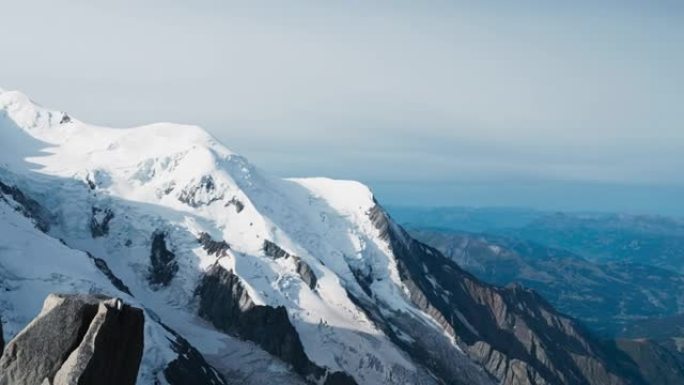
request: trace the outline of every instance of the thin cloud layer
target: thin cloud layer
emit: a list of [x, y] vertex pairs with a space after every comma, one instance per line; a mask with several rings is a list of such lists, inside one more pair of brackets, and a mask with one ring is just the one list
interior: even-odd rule
[[[683, 7], [677, 2], [574, 2], [572, 8], [563, 2], [503, 2], [499, 4], [475, 2], [431, 2], [418, 5], [408, 2], [291, 2], [261, 1], [245, 3], [212, 1], [184, 2], [24, 1], [4, 5], [0, 27], [3, 44], [0, 84], [5, 88], [19, 88], [43, 103], [64, 108], [84, 120], [111, 125], [127, 126], [162, 120], [201, 124], [236, 151], [244, 153], [262, 167], [283, 175], [324, 175], [361, 179], [372, 184], [405, 183], [492, 183], [511, 184], [536, 181], [666, 186], [683, 186], [684, 148], [684, 94]], [[401, 204], [401, 191], [388, 191], [388, 195]]]

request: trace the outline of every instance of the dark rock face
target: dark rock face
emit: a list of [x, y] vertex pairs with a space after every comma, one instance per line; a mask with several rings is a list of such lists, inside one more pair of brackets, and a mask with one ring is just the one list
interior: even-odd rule
[[244, 203], [243, 203], [235, 197], [232, 197], [225, 205], [225, 207], [231, 206], [231, 205], [235, 207], [236, 212], [239, 213], [244, 209]]
[[167, 247], [165, 239], [166, 235], [162, 232], [157, 232], [153, 234], [152, 240], [150, 260], [150, 266], [148, 278], [150, 284], [160, 286], [167, 286], [173, 278], [178, 270], [178, 266], [175, 260], [175, 256]]
[[88, 252], [86, 252], [89, 258], [94, 262], [96, 266], [109, 280], [117, 289], [129, 295], [133, 296], [128, 287], [124, 284], [122, 280], [117, 277], [111, 270], [104, 259], [98, 258], [94, 256]]
[[351, 268], [353, 274], [355, 279], [367, 296], [372, 297], [372, 292], [370, 286], [374, 281], [372, 269], [368, 269], [368, 271], [363, 271], [359, 269]]
[[4, 351], [4, 338], [2, 326], [2, 318], [0, 315], [0, 357], [2, 354], [3, 349]]
[[291, 255], [275, 243], [268, 240], [264, 240], [263, 246], [262, 248], [265, 255], [271, 258], [275, 259], [291, 257]]
[[107, 235], [109, 232], [109, 225], [110, 221], [114, 218], [114, 214], [109, 208], [101, 209], [96, 207], [92, 207], [92, 214], [91, 218], [90, 225], [91, 234], [93, 238], [101, 237]]
[[67, 124], [71, 122], [72, 121], [70, 116], [68, 114], [64, 113], [63, 113], [62, 118], [60, 120], [59, 124]]
[[17, 204], [13, 206], [25, 216], [33, 220], [37, 228], [44, 232], [48, 231], [50, 227], [50, 216], [46, 210], [37, 202], [24, 194], [21, 190], [14, 186], [7, 185], [0, 181], [0, 200], [6, 200], [6, 196], [12, 199]]
[[294, 260], [296, 265], [296, 270], [304, 282], [313, 290], [316, 286], [317, 282], [317, 278], [309, 265], [298, 257], [294, 256]]
[[316, 288], [317, 278], [310, 266], [299, 257], [289, 253], [275, 243], [265, 239], [262, 248], [265, 255], [273, 259], [290, 258], [294, 261], [297, 272], [305, 283], [312, 289]]
[[175, 336], [175, 340], [171, 342], [171, 348], [179, 355], [176, 359], [170, 362], [164, 370], [164, 376], [170, 385], [183, 385], [187, 384], [200, 385], [226, 385], [227, 383], [223, 376], [207, 363], [202, 355], [186, 340], [171, 329], [162, 324], [164, 328]]
[[168, 363], [163, 372], [164, 377], [170, 385], [184, 385], [188, 384], [199, 385], [227, 385], [225, 378], [215, 368], [208, 364], [200, 352], [178, 333], [163, 322], [158, 315], [149, 309], [147, 309], [150, 321], [156, 323], [168, 332], [172, 336], [166, 338], [169, 340], [171, 349], [177, 354], [176, 358]]
[[178, 197], [179, 201], [195, 208], [199, 207], [203, 205], [207, 205], [219, 200], [223, 199], [223, 195], [216, 195], [216, 185], [213, 178], [209, 175], [205, 175], [200, 179], [198, 183], [187, 186], [181, 191]]
[[351, 377], [342, 373], [330, 373], [311, 362], [305, 353], [297, 332], [289, 319], [285, 307], [276, 307], [255, 305], [236, 275], [218, 265], [214, 265], [205, 275], [195, 293], [199, 298], [199, 315], [210, 322], [218, 329], [239, 337], [253, 342], [269, 353], [279, 358], [292, 366], [295, 372], [305, 377], [321, 378], [326, 375], [332, 381], [348, 381], [330, 383], [353, 384]]
[[335, 372], [329, 375], [328, 375], [323, 385], [357, 385], [356, 381], [349, 375], [345, 373], [341, 372]]
[[438, 379], [438, 383], [447, 385], [498, 384], [493, 378], [479, 366], [468, 359], [466, 355], [455, 352], [452, 340], [431, 324], [427, 324], [423, 319], [418, 319], [409, 314], [401, 312], [390, 312], [382, 309], [382, 305], [370, 297], [358, 297], [347, 291], [348, 297], [390, 338], [393, 343], [406, 352], [417, 365], [430, 370], [431, 377]]
[[[368, 213], [382, 237], [388, 241], [397, 260], [400, 277], [409, 290], [412, 301], [441, 325], [446, 332], [456, 338], [457, 342], [470, 357], [480, 364], [503, 385], [536, 385], [547, 384], [608, 385], [641, 384], [642, 380], [632, 362], [624, 356], [600, 344], [572, 320], [558, 313], [534, 292], [520, 287], [498, 288], [483, 283], [461, 269], [437, 250], [413, 240], [403, 229], [392, 222], [379, 205]], [[428, 365], [438, 373], [443, 372], [443, 357], [428, 350]]]
[[223, 257], [227, 255], [227, 250], [230, 250], [230, 245], [226, 242], [222, 240], [218, 241], [213, 240], [209, 234], [205, 233], [201, 233], [198, 241], [209, 255], [213, 255], [217, 257]]
[[317, 369], [309, 360], [305, 353], [297, 332], [290, 322], [285, 308], [255, 305], [235, 274], [215, 264], [204, 277], [196, 291], [200, 301], [199, 315], [208, 320], [218, 329], [254, 342], [268, 352], [291, 364], [297, 373], [306, 375]]
[[187, 384], [202, 385], [223, 385], [227, 384], [224, 378], [212, 367], [206, 362], [200, 353], [185, 340], [179, 337], [177, 340], [172, 342], [172, 347], [179, 356], [174, 361], [170, 362], [164, 370], [164, 375], [169, 384], [174, 385], [183, 385]]
[[97, 184], [93, 180], [90, 175], [87, 175], [84, 179], [90, 190], [94, 190], [97, 188]]
[[142, 310], [123, 304], [120, 300], [97, 296], [51, 294], [46, 300], [40, 314], [7, 345], [0, 360], [0, 385], [31, 385], [42, 384], [44, 380], [53, 385], [77, 384], [82, 385], [135, 385], [143, 350], [143, 340], [144, 316]]

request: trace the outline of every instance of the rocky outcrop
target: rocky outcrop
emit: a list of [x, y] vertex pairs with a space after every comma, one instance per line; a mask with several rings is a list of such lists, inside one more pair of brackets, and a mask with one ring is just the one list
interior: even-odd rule
[[334, 372], [327, 376], [326, 381], [325, 379], [324, 385], [356, 385], [356, 381], [349, 375], [345, 373], [341, 372]]
[[96, 207], [92, 207], [92, 212], [90, 224], [90, 228], [92, 237], [95, 238], [101, 237], [107, 235], [109, 232], [109, 225], [110, 221], [114, 218], [114, 214], [109, 208], [101, 209]]
[[290, 322], [285, 307], [256, 306], [236, 275], [218, 265], [214, 265], [205, 275], [197, 289], [196, 293], [199, 298], [199, 315], [209, 321], [218, 329], [238, 336], [244, 339], [252, 341], [273, 355], [292, 365], [297, 373], [307, 375], [317, 369], [309, 360], [305, 353], [297, 332]]
[[239, 213], [245, 208], [244, 203], [235, 197], [233, 197], [223, 206], [227, 207], [233, 205], [237, 213]]
[[122, 303], [119, 299], [87, 295], [63, 295], [51, 294], [46, 299], [41, 313], [14, 338], [6, 347], [0, 360], [0, 385], [33, 385], [47, 383], [53, 385], [77, 384], [82, 385], [135, 385], [143, 350], [143, 336], [144, 318], [143, 311]]
[[178, 270], [178, 266], [175, 260], [175, 255], [168, 248], [166, 244], [166, 234], [163, 232], [155, 232], [152, 237], [150, 260], [150, 265], [148, 279], [151, 284], [157, 286], [167, 286], [173, 278]]
[[264, 255], [274, 259], [286, 258], [293, 256], [287, 252], [274, 242], [268, 240], [264, 240], [262, 248]]
[[290, 254], [275, 243], [268, 240], [264, 240], [262, 248], [264, 255], [274, 259], [287, 258], [291, 259], [295, 263], [295, 268], [298, 274], [307, 285], [312, 289], [316, 288], [317, 278], [311, 267], [298, 256]]
[[201, 232], [198, 241], [209, 255], [213, 255], [217, 257], [223, 257], [227, 255], [227, 251], [231, 248], [229, 244], [223, 240], [219, 241], [215, 241], [208, 233]]
[[293, 259], [296, 267], [296, 271], [305, 283], [313, 290], [316, 286], [317, 282], [317, 278], [310, 266], [299, 257], [293, 256]]
[[111, 270], [105, 260], [98, 258], [94, 256], [88, 252], [86, 252], [87, 256], [93, 261], [96, 266], [108, 279], [116, 288], [122, 292], [127, 294], [133, 296], [129, 289], [120, 278], [117, 277]]
[[4, 200], [11, 199], [14, 204], [11, 204], [14, 208], [25, 216], [33, 220], [37, 228], [44, 232], [48, 231], [50, 227], [50, 215], [38, 202], [25, 195], [18, 187], [14, 186], [8, 185], [0, 181], [0, 200]]
[[212, 367], [205, 361], [202, 355], [183, 338], [179, 337], [174, 341], [172, 341], [172, 348], [178, 355], [176, 359], [170, 362], [164, 370], [164, 377], [170, 385], [183, 385], [187, 384], [200, 385], [223, 385], [227, 384], [226, 380]]
[[330, 378], [331, 383], [354, 384], [353, 379], [344, 373], [327, 373], [325, 369], [318, 367], [308, 359], [296, 330], [290, 321], [286, 310], [283, 306], [275, 307], [255, 304], [240, 281], [239, 277], [215, 263], [204, 276], [195, 293], [199, 300], [199, 315], [213, 324], [217, 329], [246, 340], [252, 341], [266, 351], [276, 357], [291, 365], [295, 372], [306, 378], [310, 376], [314, 378]]
[[177, 354], [177, 358], [170, 362], [163, 371], [166, 381], [171, 385], [184, 385], [188, 384], [199, 385], [226, 385], [227, 383], [225, 379], [217, 370], [207, 363], [202, 355], [186, 340], [173, 330], [158, 320], [155, 320], [175, 338], [170, 341], [172, 350]]
[[194, 208], [197, 208], [204, 205], [208, 205], [216, 201], [223, 199], [223, 194], [218, 190], [215, 182], [212, 176], [208, 175], [202, 176], [198, 182], [190, 184], [183, 189], [178, 196], [178, 200]]
[[71, 123], [72, 119], [71, 118], [68, 114], [64, 113], [63, 114], [63, 115], [59, 122], [59, 124], [66, 124]]
[[[479, 363], [503, 385], [531, 385], [542, 384], [565, 385], [619, 385], [644, 383], [632, 361], [599, 343], [573, 320], [557, 312], [536, 293], [519, 286], [499, 288], [483, 283], [461, 269], [437, 250], [413, 240], [401, 227], [393, 223], [381, 207], [377, 206], [368, 214], [382, 236], [389, 244], [396, 258], [401, 279], [409, 291], [412, 302], [432, 317], [448, 334], [453, 335], [459, 345], [472, 359]], [[443, 356], [429, 352], [428, 364], [437, 372], [442, 368]]]

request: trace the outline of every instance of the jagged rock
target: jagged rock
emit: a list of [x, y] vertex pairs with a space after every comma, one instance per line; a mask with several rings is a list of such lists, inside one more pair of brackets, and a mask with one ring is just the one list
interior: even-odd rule
[[174, 352], [178, 354], [177, 358], [169, 363], [164, 370], [164, 377], [170, 385], [184, 385], [188, 384], [199, 385], [227, 385], [226, 381], [220, 373], [205, 361], [204, 357], [186, 340], [173, 330], [162, 323], [159, 323], [176, 338], [171, 342], [171, 346]]
[[129, 295], [133, 296], [129, 289], [120, 278], [117, 277], [111, 270], [104, 259], [98, 258], [94, 256], [88, 252], [86, 252], [89, 258], [94, 262], [96, 266], [109, 280], [117, 289]]
[[[587, 333], [575, 321], [560, 314], [533, 291], [518, 286], [499, 288], [485, 284], [461, 269], [437, 250], [413, 240], [401, 227], [393, 223], [381, 207], [377, 204], [368, 214], [383, 239], [387, 240], [397, 260], [400, 277], [409, 291], [412, 302], [428, 314], [448, 333], [454, 336], [465, 351], [503, 385], [571, 384], [584, 385], [618, 385], [643, 383], [632, 362], [604, 346]], [[446, 364], [440, 355], [431, 354], [427, 364], [439, 373]]]
[[316, 286], [317, 282], [317, 278], [310, 266], [299, 257], [293, 256], [296, 266], [296, 270], [304, 282], [313, 290]]
[[101, 209], [96, 207], [92, 207], [92, 214], [91, 218], [90, 225], [91, 234], [93, 238], [101, 237], [107, 235], [109, 232], [109, 225], [110, 221], [114, 218], [114, 214], [109, 208]]
[[63, 112], [62, 118], [60, 120], [59, 124], [66, 124], [71, 122], [72, 121], [70, 116], [68, 114], [64, 113]]
[[95, 190], [99, 188], [105, 188], [110, 185], [111, 185], [112, 181], [110, 174], [106, 171], [101, 169], [97, 169], [93, 170], [89, 170], [82, 179], [87, 185], [90, 190]]
[[144, 316], [142, 310], [125, 305], [120, 300], [101, 296], [83, 295], [66, 295], [50, 294], [45, 301], [41, 313], [12, 340], [8, 344], [0, 360], [0, 385], [34, 385], [46, 383], [52, 385], [135, 385], [143, 350], [143, 336]]
[[252, 300], [237, 276], [216, 263], [205, 275], [195, 293], [199, 298], [199, 315], [209, 321], [218, 329], [232, 334], [255, 343], [271, 354], [290, 364], [296, 372], [303, 376], [312, 375], [319, 377], [324, 374], [324, 370], [313, 364], [306, 355], [298, 334], [289, 319], [285, 308], [256, 305]]
[[175, 255], [167, 248], [165, 239], [166, 235], [162, 232], [157, 232], [153, 234], [152, 239], [150, 259], [150, 266], [148, 278], [151, 285], [167, 286], [173, 278], [178, 270], [178, 266], [175, 260]]
[[264, 240], [262, 248], [265, 255], [273, 259], [290, 258], [294, 261], [297, 272], [305, 283], [312, 289], [314, 289], [317, 283], [317, 278], [310, 266], [299, 257], [289, 253], [273, 242], [268, 240]]
[[188, 205], [194, 208], [204, 205], [208, 205], [216, 201], [223, 199], [223, 194], [217, 191], [216, 184], [212, 176], [208, 175], [204, 175], [200, 179], [198, 183], [187, 185], [180, 193], [178, 197], [179, 201]]
[[350, 266], [350, 269], [355, 279], [362, 289], [368, 296], [372, 296], [372, 292], [370, 287], [374, 280], [373, 273], [371, 265], [367, 265], [366, 269], [365, 271], [360, 269], [356, 268]]
[[[499, 385], [497, 381], [479, 366], [466, 357], [464, 353], [455, 351], [453, 340], [447, 336], [442, 330], [402, 312], [378, 316], [377, 312], [373, 314], [372, 319], [389, 324], [389, 330], [384, 330], [395, 344], [400, 347], [412, 357], [413, 361], [430, 369], [432, 375], [438, 377], [443, 384], [454, 385], [470, 385], [474, 384], [485, 385]], [[400, 338], [397, 333], [403, 334], [405, 338]]]
[[265, 255], [271, 258], [275, 259], [291, 257], [291, 255], [274, 242], [268, 240], [264, 240], [263, 244], [262, 249]]
[[325, 379], [324, 385], [357, 385], [356, 381], [349, 375], [343, 372], [334, 372], [327, 376], [326, 381]]
[[97, 187], [96, 183], [95, 183], [91, 177], [91, 175], [87, 175], [84, 179], [90, 190], [95, 190]]
[[172, 343], [172, 347], [178, 355], [176, 359], [170, 362], [164, 370], [164, 377], [170, 385], [183, 385], [187, 384], [200, 385], [223, 385], [227, 384], [224, 378], [212, 367], [207, 363], [199, 352], [189, 344], [185, 339], [179, 337]]
[[233, 197], [225, 204], [225, 208], [226, 207], [233, 205], [234, 206], [237, 213], [240, 213], [244, 208], [244, 203], [243, 203], [235, 197]]
[[210, 255], [214, 255], [217, 257], [223, 257], [227, 255], [227, 250], [230, 250], [230, 245], [226, 242], [222, 240], [218, 241], [213, 240], [209, 234], [203, 232], [198, 239], [198, 241], [202, 246], [205, 251]]
[[0, 180], [0, 199], [6, 199], [3, 195], [9, 196], [16, 204], [12, 205], [16, 210], [20, 212], [25, 216], [33, 220], [37, 228], [44, 232], [48, 231], [50, 227], [50, 217], [47, 211], [36, 201], [25, 195], [19, 188], [5, 184]]

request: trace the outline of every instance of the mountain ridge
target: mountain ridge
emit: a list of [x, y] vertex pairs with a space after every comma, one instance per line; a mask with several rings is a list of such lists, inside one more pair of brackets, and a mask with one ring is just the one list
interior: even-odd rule
[[[23, 302], [30, 293], [62, 290], [117, 293], [146, 311], [146, 342], [138, 384], [181, 381], [167, 370], [179, 360], [183, 340], [229, 378], [242, 377], [244, 383], [262, 384], [266, 378], [284, 383], [399, 384], [537, 384], [643, 384], [629, 360], [611, 357], [606, 349], [570, 319], [554, 311], [541, 297], [521, 289], [501, 289], [482, 283], [436, 251], [412, 239], [379, 205], [369, 188], [357, 182], [315, 178], [283, 179], [272, 177], [221, 145], [199, 127], [157, 123], [134, 129], [114, 129], [87, 125], [64, 113], [40, 108], [19, 92], [0, 93], [0, 138], [8, 151], [0, 152], [0, 181], [10, 189], [0, 195], [1, 223], [10, 236], [0, 248], [0, 282], [10, 294], [0, 301], [0, 313], [9, 315], [8, 334], [13, 336], [35, 311], [35, 299]], [[228, 351], [243, 352], [231, 360], [221, 359]], [[202, 362], [183, 362], [200, 371]], [[48, 224], [44, 231], [34, 226], [41, 220]], [[265, 339], [264, 330], [277, 333]], [[43, 268], [32, 270], [29, 261]]]

